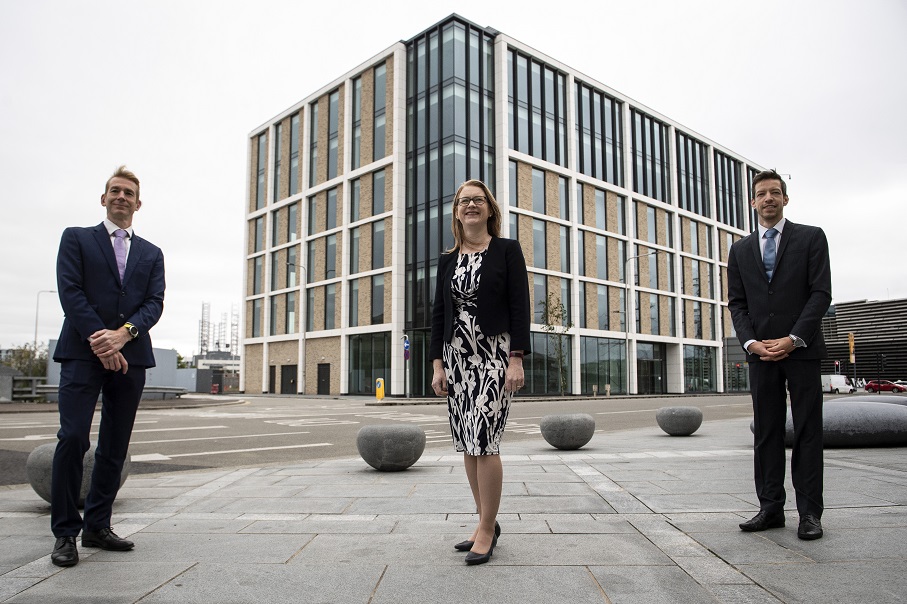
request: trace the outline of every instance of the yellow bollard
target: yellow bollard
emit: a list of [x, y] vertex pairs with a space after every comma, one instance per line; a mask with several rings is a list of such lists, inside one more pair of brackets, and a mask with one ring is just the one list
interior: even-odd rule
[[385, 395], [385, 389], [384, 380], [381, 378], [376, 378], [376, 397], [379, 401], [383, 399]]

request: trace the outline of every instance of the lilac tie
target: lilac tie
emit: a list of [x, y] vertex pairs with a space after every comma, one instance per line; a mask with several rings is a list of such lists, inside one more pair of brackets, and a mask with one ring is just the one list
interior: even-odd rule
[[766, 274], [769, 281], [771, 281], [774, 272], [776, 261], [776, 246], [775, 237], [780, 233], [775, 228], [771, 228], [766, 231], [764, 236], [766, 239], [763, 255], [763, 261]]
[[122, 283], [124, 277], [126, 264], [126, 246], [125, 239], [128, 235], [127, 231], [122, 229], [117, 229], [114, 233], [114, 250], [120, 278]]

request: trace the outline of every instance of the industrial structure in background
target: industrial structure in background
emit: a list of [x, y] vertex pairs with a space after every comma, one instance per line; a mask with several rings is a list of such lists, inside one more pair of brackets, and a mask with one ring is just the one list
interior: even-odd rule
[[229, 314], [225, 312], [221, 315], [221, 320], [217, 323], [212, 323], [210, 317], [210, 303], [203, 302], [199, 328], [198, 353], [192, 361], [196, 371], [196, 392], [208, 392], [215, 394], [237, 392], [239, 388], [240, 357], [239, 352], [239, 312], [233, 305]]
[[822, 363], [822, 374], [840, 374], [862, 382], [879, 379], [893, 381], [907, 379], [907, 298], [873, 301], [862, 300], [835, 304], [830, 307], [821, 324], [829, 355]]

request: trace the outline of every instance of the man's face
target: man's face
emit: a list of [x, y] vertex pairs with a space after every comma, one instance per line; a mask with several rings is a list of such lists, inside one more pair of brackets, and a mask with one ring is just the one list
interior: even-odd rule
[[773, 226], [779, 222], [783, 217], [783, 209], [787, 204], [789, 200], [787, 196], [783, 194], [781, 181], [776, 179], [769, 179], [759, 182], [755, 187], [755, 196], [751, 203], [759, 218], [759, 222], [764, 226], [769, 227]]
[[141, 204], [135, 183], [125, 178], [115, 177], [110, 180], [106, 193], [101, 196], [101, 205], [107, 208], [107, 218], [120, 226], [130, 226], [133, 214], [140, 209]]

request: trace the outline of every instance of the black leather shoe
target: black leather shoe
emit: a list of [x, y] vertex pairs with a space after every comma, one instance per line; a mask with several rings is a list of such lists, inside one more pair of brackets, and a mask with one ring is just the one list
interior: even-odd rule
[[[466, 540], [461, 542], [454, 545], [454, 548], [459, 551], [470, 551], [475, 542], [470, 540]], [[498, 522], [496, 520], [495, 525], [495, 536], [500, 536], [501, 532], [501, 528]]]
[[797, 534], [800, 539], [805, 540], [813, 540], [822, 538], [823, 532], [820, 519], [813, 515], [808, 514], [801, 516]]
[[61, 567], [68, 567], [75, 566], [79, 561], [79, 557], [75, 537], [60, 537], [56, 539], [55, 545], [51, 556], [51, 560], [54, 565]]
[[471, 551], [466, 555], [465, 561], [467, 565], [477, 565], [487, 563], [490, 559], [497, 542], [497, 536], [495, 536], [488, 551], [484, 554], [478, 554]]
[[83, 547], [95, 547], [110, 551], [127, 551], [133, 549], [134, 543], [119, 537], [113, 532], [111, 528], [103, 528], [96, 532], [83, 531], [82, 538], [82, 543]]
[[753, 532], [762, 531], [773, 528], [780, 528], [785, 526], [785, 518], [783, 512], [772, 514], [765, 511], [760, 511], [757, 515], [750, 520], [743, 523], [739, 524], [740, 529], [747, 532]]

